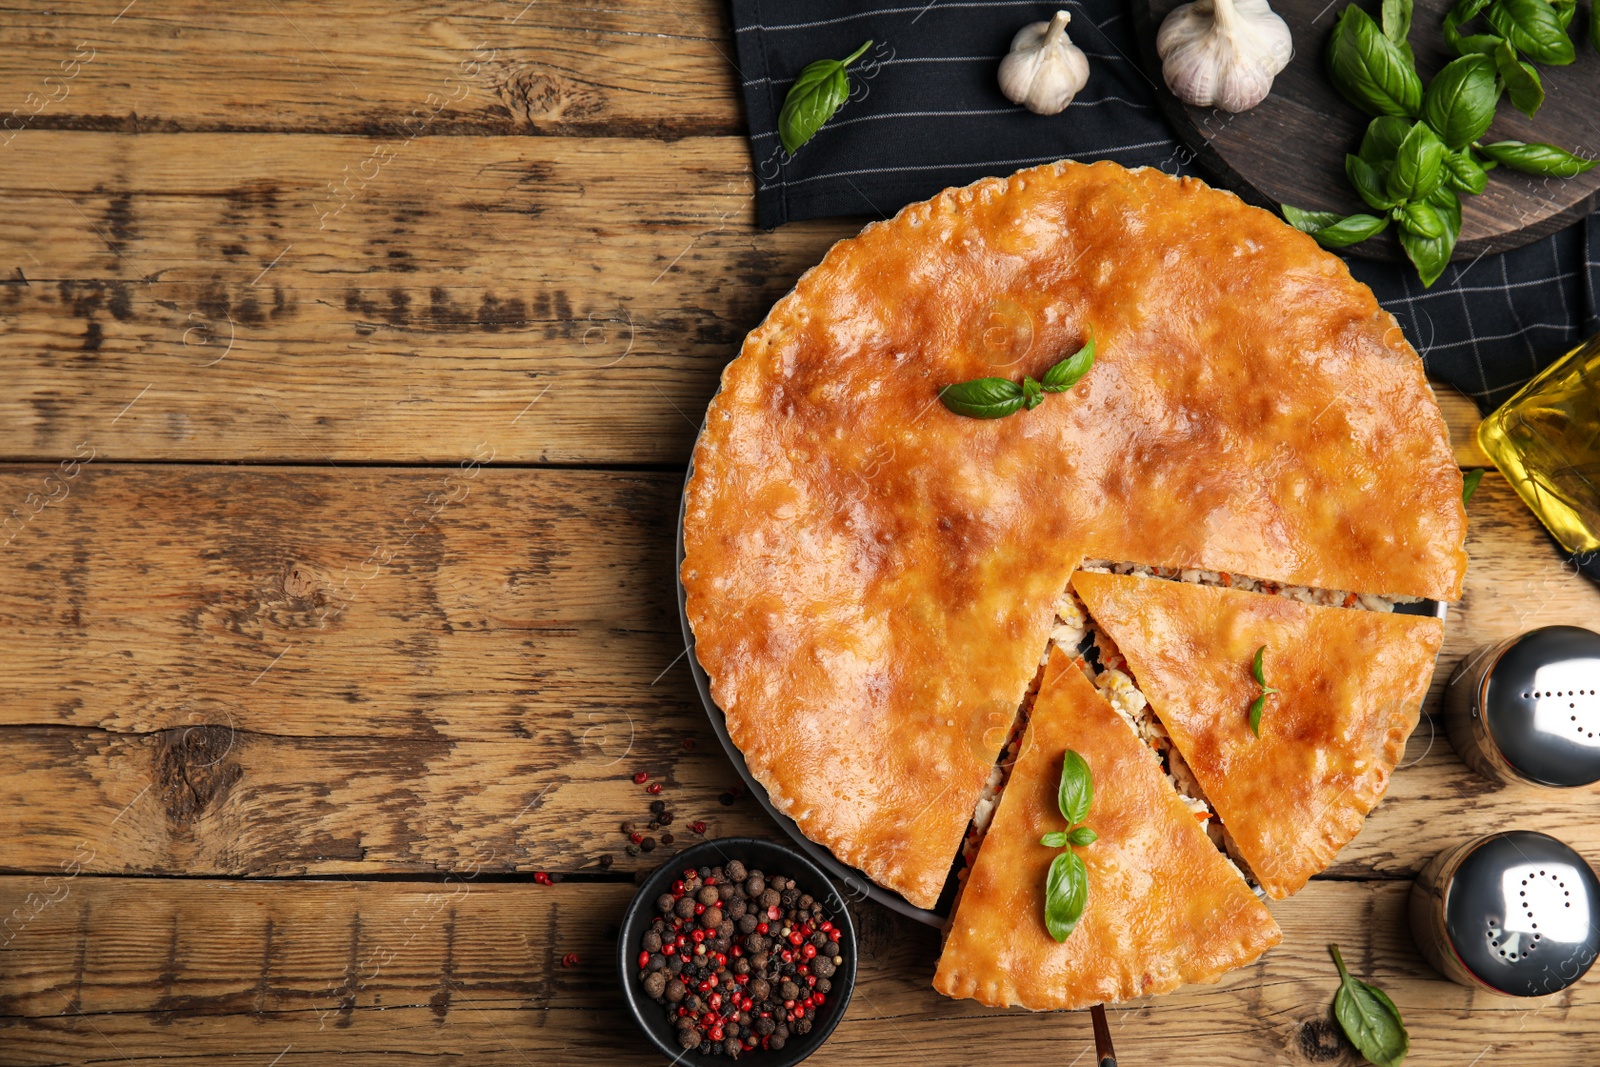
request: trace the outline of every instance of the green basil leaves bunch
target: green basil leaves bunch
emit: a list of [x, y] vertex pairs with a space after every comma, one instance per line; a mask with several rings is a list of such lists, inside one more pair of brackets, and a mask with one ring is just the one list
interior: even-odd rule
[[[1482, 143], [1503, 92], [1509, 94], [1514, 105], [1531, 114], [1544, 99], [1536, 71], [1518, 59], [1504, 38], [1487, 50], [1467, 50], [1423, 87], [1407, 39], [1412, 15], [1412, 0], [1384, 0], [1381, 25], [1352, 3], [1337, 21], [1326, 58], [1330, 76], [1342, 95], [1373, 117], [1357, 153], [1346, 155], [1346, 178], [1372, 211], [1349, 216], [1283, 207], [1285, 219], [1329, 248], [1344, 248], [1378, 235], [1394, 223], [1400, 243], [1427, 287], [1437, 280], [1449, 261], [1461, 229], [1461, 195], [1483, 193], [1488, 171], [1498, 165], [1547, 177], [1572, 177], [1599, 163], [1552, 146], [1509, 141]], [[1534, 5], [1553, 10], [1550, 0], [1460, 0], [1476, 13], [1487, 4]]]
[[1070, 748], [1064, 755], [1058, 794], [1058, 807], [1070, 830], [1046, 833], [1039, 843], [1046, 847], [1067, 849], [1053, 859], [1047, 874], [1044, 913], [1047, 930], [1056, 941], [1063, 943], [1074, 930], [1086, 907], [1088, 899], [1087, 870], [1082, 860], [1072, 849], [1091, 845], [1099, 838], [1095, 831], [1079, 824], [1087, 817], [1093, 797], [1092, 775], [1087, 760]]
[[[1532, 117], [1543, 102], [1544, 95], [1537, 70], [1522, 57], [1547, 65], [1573, 64], [1577, 51], [1567, 32], [1576, 10], [1576, 0], [1458, 0], [1443, 19], [1443, 32], [1448, 44], [1460, 55], [1479, 54], [1491, 57], [1502, 74], [1514, 105]], [[1494, 32], [1462, 35], [1460, 27], [1480, 15]], [[1591, 42], [1600, 50], [1600, 24], [1590, 15]]]
[[1045, 393], [1061, 393], [1070, 390], [1092, 367], [1095, 355], [1095, 341], [1091, 330], [1087, 343], [1078, 351], [1053, 365], [1039, 381], [1026, 375], [1021, 383], [998, 377], [977, 378], [944, 387], [938, 396], [946, 408], [956, 414], [974, 418], [990, 419], [1003, 417], [1025, 409], [1030, 411], [1039, 406]]

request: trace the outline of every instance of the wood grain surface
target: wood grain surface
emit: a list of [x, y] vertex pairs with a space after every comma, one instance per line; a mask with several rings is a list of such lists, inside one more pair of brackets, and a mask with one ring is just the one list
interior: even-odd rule
[[[703, 835], [776, 834], [719, 752], [682, 657], [670, 557], [685, 460], [721, 369], [773, 301], [862, 218], [758, 229], [725, 4], [436, 3], [71, 0], [0, 17], [0, 746], [0, 1064], [155, 1063], [648, 1063], [617, 1006], [614, 927], [636, 875]], [[1451, 665], [1478, 645], [1542, 623], [1600, 621], [1600, 589], [1574, 576], [1505, 483], [1491, 472], [1470, 505], [1472, 564], [1421, 728], [1366, 830], [1304, 894], [1275, 906], [1287, 943], [1222, 983], [1112, 1012], [1122, 1063], [1356, 1064], [1328, 1014], [1335, 977], [1322, 945], [1334, 938], [1406, 1011], [1417, 1065], [1579, 1064], [1600, 1056], [1593, 979], [1547, 1003], [1494, 1002], [1437, 979], [1411, 948], [1402, 912], [1411, 874], [1439, 848], [1508, 824], [1544, 829], [1600, 853], [1593, 793], [1491, 787], [1460, 765], [1432, 718]], [[823, 1062], [1076, 1064], [1092, 1054], [1087, 1017], [993, 1012], [940, 999], [929, 988], [938, 934], [862, 902], [863, 982]], [[1441, 390], [1460, 463], [1482, 467], [1471, 401]], [[625, 821], [661, 842], [630, 855]], [[653, 799], [667, 802], [673, 823], [647, 830]]]
[[[1339, 95], [1326, 73], [1325, 52], [1334, 24], [1351, 0], [1278, 0], [1272, 5], [1292, 30], [1295, 53], [1264, 102], [1243, 114], [1185, 106], [1165, 89], [1153, 43], [1157, 27], [1184, 0], [1137, 0], [1132, 4], [1146, 70], [1158, 87], [1157, 98], [1174, 128], [1210, 173], [1251, 202], [1273, 208], [1285, 202], [1305, 209], [1350, 213], [1370, 211], [1344, 178], [1344, 155], [1357, 149], [1370, 118]], [[1552, 233], [1593, 210], [1600, 197], [1600, 167], [1571, 180], [1553, 180], [1511, 172], [1502, 167], [1492, 171], [1484, 195], [1463, 195], [1462, 233], [1452, 258], [1461, 261], [1519, 246]], [[1600, 82], [1600, 54], [1587, 44], [1587, 8], [1578, 14], [1569, 30], [1576, 46], [1577, 62], [1565, 67], [1538, 66], [1547, 99], [1535, 117], [1529, 118], [1503, 99], [1484, 142], [1507, 140], [1553, 143], [1587, 157], [1600, 157], [1600, 124], [1593, 99]], [[1440, 25], [1455, 0], [1417, 0], [1410, 37], [1424, 84], [1455, 55], [1445, 44]], [[1353, 253], [1397, 260], [1403, 254], [1391, 231], [1352, 248]], [[1378, 5], [1360, 4], [1377, 19]]]
[[[310, 881], [267, 883], [57, 877], [0, 879], [0, 912], [13, 915], [11, 952], [28, 966], [0, 971], [0, 1043], [7, 1064], [162, 1060], [180, 1042], [188, 1058], [294, 1063], [338, 1056], [341, 1063], [430, 1063], [447, 1054], [486, 1064], [663, 1062], [644, 1050], [619, 1006], [615, 930], [631, 886], [492, 884], [467, 876], [433, 885]], [[1437, 979], [1412, 945], [1404, 914], [1409, 884], [1317, 882], [1290, 900], [1271, 904], [1285, 941], [1252, 966], [1224, 976], [1220, 983], [1119, 1006], [1108, 1013], [1120, 1063], [1241, 1066], [1361, 1063], [1339, 1038], [1329, 1010], [1338, 978], [1325, 946], [1335, 940], [1353, 971], [1382, 985], [1401, 1009], [1414, 1039], [1407, 1067], [1460, 1067], [1477, 1062], [1584, 1063], [1600, 1020], [1594, 974], [1560, 995], [1527, 1002], [1487, 997]], [[819, 1059], [830, 1064], [988, 1064], [1002, 1050], [1006, 1064], [1056, 1066], [1086, 1061], [1092, 1043], [1087, 1012], [1030, 1014], [944, 1000], [930, 988], [939, 934], [874, 906], [856, 909], [861, 934], [859, 983], [845, 1019]]]
[[[449, 871], [492, 847], [492, 870], [590, 869], [609, 853], [622, 871], [651, 861], [623, 853], [622, 820], [647, 820], [649, 799], [630, 777], [638, 768], [654, 772], [684, 824], [704, 819], [712, 836], [765, 827], [754, 801], [719, 802], [735, 778], [713, 741], [682, 656], [669, 562], [682, 475], [646, 472], [464, 469], [146, 467], [88, 464], [11, 540], [0, 575], [0, 632], [7, 633], [8, 669], [0, 680], [0, 806], [12, 813], [14, 830], [0, 841], [0, 869], [47, 870], [63, 837], [95, 843], [94, 871], [229, 874]], [[1540, 827], [1600, 852], [1593, 793], [1492, 787], [1461, 766], [1430, 718], [1416, 734], [1384, 804], [1331, 870], [1331, 877], [1407, 877], [1433, 855], [1441, 819], [1463, 833], [1493, 831], [1538, 805]], [[1475, 648], [1538, 624], [1600, 620], [1600, 588], [1572, 574], [1502, 479], [1490, 473], [1472, 501], [1467, 589], [1450, 616], [1430, 711], [1456, 661]], [[0, 471], [0, 500], [43, 494], [54, 467]]]

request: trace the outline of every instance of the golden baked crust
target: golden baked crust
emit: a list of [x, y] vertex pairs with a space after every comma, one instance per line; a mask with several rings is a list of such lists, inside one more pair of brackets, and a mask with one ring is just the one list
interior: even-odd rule
[[[1224, 570], [1303, 585], [1455, 598], [1464, 568], [1461, 480], [1419, 358], [1342, 262], [1271, 215], [1196, 181], [1111, 165], [1060, 163], [948, 191], [834, 246], [747, 338], [708, 411], [687, 493], [683, 577], [698, 656], [735, 742], [775, 802], [811, 837], [918, 905], [932, 905], [1045, 638], [1051, 605], [1079, 555]], [[982, 375], [1039, 376], [1092, 331], [1100, 343], [1096, 366], [1071, 392], [1004, 419], [983, 422], [950, 414], [936, 399], [942, 386]]]
[[[1276, 900], [1294, 894], [1358, 833], [1367, 814], [1377, 804], [1419, 718], [1442, 637], [1442, 622], [1436, 618], [1314, 606], [1281, 597], [1149, 578], [1080, 572], [1072, 583], [1098, 625], [1115, 641], [1133, 676], [1263, 888]], [[1257, 739], [1248, 728], [1249, 707], [1260, 691], [1250, 672], [1254, 652], [1264, 644], [1266, 681], [1281, 693], [1268, 698]]]
[[[992, 1007], [1021, 1006], [1036, 1010], [1067, 1009], [1169, 992], [1183, 983], [1214, 982], [1224, 972], [1247, 964], [1282, 939], [1276, 923], [1239, 874], [1217, 850], [1168, 782], [1157, 759], [1088, 681], [1077, 662], [1058, 649], [1053, 652], [1020, 755], [959, 900], [933, 983], [946, 996], [972, 998]], [[1089, 873], [1089, 902], [1077, 927], [1063, 943], [1050, 938], [1042, 918], [1046, 873], [1058, 850], [1039, 845], [1042, 834], [1066, 828], [1055, 798], [1064, 754], [1069, 747], [1087, 759], [1093, 777], [1094, 797], [1086, 823], [1100, 835], [1094, 844], [1077, 850]]]

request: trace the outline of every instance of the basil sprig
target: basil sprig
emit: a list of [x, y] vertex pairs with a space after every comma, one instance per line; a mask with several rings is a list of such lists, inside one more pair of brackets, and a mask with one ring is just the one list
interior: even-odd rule
[[815, 135], [843, 104], [850, 94], [846, 68], [868, 50], [874, 42], [869, 40], [843, 60], [819, 60], [806, 66], [787, 92], [778, 120], [778, 129], [785, 151], [792, 155]]
[[1334, 1001], [1334, 1013], [1347, 1038], [1366, 1059], [1377, 1067], [1398, 1067], [1409, 1052], [1409, 1037], [1398, 1009], [1381, 989], [1353, 978], [1346, 969], [1337, 944], [1330, 944], [1329, 949], [1339, 971], [1341, 982]]
[[1267, 646], [1263, 645], [1258, 648], [1254, 654], [1251, 671], [1254, 679], [1261, 690], [1250, 707], [1249, 723], [1253, 734], [1258, 738], [1260, 737], [1260, 724], [1268, 696], [1279, 693], [1278, 690], [1267, 685], [1264, 670], [1264, 655]]
[[[1461, 195], [1485, 192], [1488, 170], [1498, 165], [1545, 177], [1573, 177], [1600, 163], [1552, 145], [1506, 141], [1483, 144], [1502, 93], [1530, 117], [1542, 106], [1544, 91], [1536, 68], [1521, 59], [1522, 52], [1541, 62], [1572, 62], [1571, 40], [1565, 34], [1576, 0], [1457, 0], [1445, 20], [1445, 36], [1460, 55], [1423, 87], [1407, 40], [1413, 0], [1383, 0], [1381, 28], [1363, 9], [1351, 4], [1338, 19], [1328, 48], [1327, 65], [1334, 84], [1347, 99], [1373, 116], [1358, 153], [1346, 155], [1346, 177], [1372, 212], [1346, 216], [1282, 206], [1285, 220], [1331, 250], [1349, 247], [1396, 226], [1398, 240], [1426, 286], [1431, 286], [1447, 267], [1461, 230]], [[1463, 36], [1458, 27], [1480, 15], [1500, 33]]]
[[977, 378], [948, 386], [940, 391], [939, 398], [946, 408], [956, 414], [974, 418], [991, 419], [1007, 416], [1021, 410], [1033, 410], [1043, 402], [1043, 394], [1067, 392], [1092, 368], [1095, 354], [1095, 341], [1091, 330], [1088, 341], [1081, 349], [1050, 367], [1039, 381], [1026, 375], [1021, 383], [998, 377]]
[[1464, 505], [1471, 499], [1483, 477], [1484, 469], [1474, 469], [1467, 472], [1463, 477], [1462, 501]]
[[1086, 907], [1088, 899], [1087, 869], [1082, 860], [1071, 848], [1091, 845], [1099, 838], [1095, 831], [1079, 824], [1087, 817], [1093, 798], [1092, 775], [1086, 759], [1070, 748], [1064, 755], [1058, 794], [1058, 808], [1072, 830], [1046, 833], [1039, 842], [1046, 847], [1068, 849], [1055, 857], [1048, 871], [1045, 890], [1044, 917], [1047, 930], [1056, 941], [1063, 943], [1075, 928]]

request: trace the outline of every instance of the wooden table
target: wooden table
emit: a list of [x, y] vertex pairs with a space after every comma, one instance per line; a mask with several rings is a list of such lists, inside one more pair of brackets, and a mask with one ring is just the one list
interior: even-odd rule
[[[749, 798], [737, 798], [683, 662], [669, 561], [684, 462], [719, 371], [772, 301], [858, 219], [757, 230], [729, 30], [721, 4], [438, 3], [66, 0], [44, 15], [9, 9], [0, 61], [0, 142], [0, 459], [0, 754], [0, 1062], [440, 1063], [648, 1063], [620, 1010], [610, 964], [616, 920], [638, 873], [666, 854], [627, 856], [619, 824], [648, 817], [639, 769], [663, 785], [678, 838], [777, 832]], [[1600, 623], [1600, 590], [1572, 575], [1496, 474], [1473, 499], [1469, 588], [1451, 615], [1434, 698], [1385, 803], [1330, 870], [1275, 911], [1285, 944], [1219, 984], [1115, 1009], [1111, 1019], [1123, 1064], [1355, 1063], [1330, 1021], [1330, 941], [1397, 1000], [1411, 1025], [1414, 1065], [1580, 1065], [1600, 1058], [1600, 993], [1594, 977], [1552, 1000], [1522, 1004], [1481, 997], [1435, 977], [1412, 947], [1402, 913], [1412, 875], [1441, 847], [1508, 825], [1545, 829], [1600, 857], [1596, 794], [1493, 787], [1464, 770], [1434, 725], [1438, 692], [1455, 661], [1474, 646], [1540, 623]], [[1071, 1065], [1090, 1059], [1087, 1014], [1025, 1016], [942, 1000], [929, 989], [938, 934], [863, 905], [863, 981], [822, 1063]], [[1448, 401], [1462, 463], [1476, 465], [1469, 406]]]

